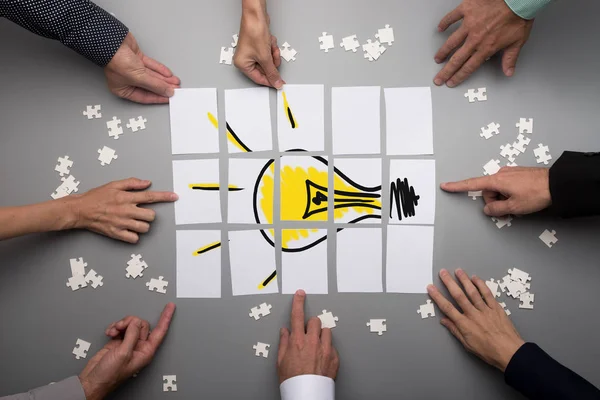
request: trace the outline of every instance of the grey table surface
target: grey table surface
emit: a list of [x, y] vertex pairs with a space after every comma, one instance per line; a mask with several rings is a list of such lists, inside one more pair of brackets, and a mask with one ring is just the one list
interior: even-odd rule
[[[134, 398], [277, 398], [276, 353], [279, 327], [287, 323], [291, 295], [232, 297], [227, 256], [223, 260], [223, 299], [175, 299], [175, 230], [173, 205], [157, 205], [158, 219], [138, 245], [132, 246], [82, 231], [24, 237], [0, 243], [0, 395], [17, 392], [79, 373], [86, 363], [70, 355], [77, 337], [91, 341], [93, 354], [104, 344], [103, 330], [108, 323], [131, 313], [155, 322], [166, 301], [176, 301], [178, 308], [169, 335], [152, 364], [113, 395], [117, 399]], [[68, 153], [75, 162], [73, 171], [82, 192], [115, 179], [136, 176], [153, 180], [153, 189], [172, 189], [168, 106], [141, 106], [114, 98], [105, 88], [103, 75], [97, 67], [58, 43], [37, 37], [5, 20], [0, 20], [0, 171], [0, 206], [43, 202], [60, 182], [53, 168], [57, 157]], [[493, 58], [459, 89], [433, 88], [435, 157], [438, 183], [481, 174], [481, 166], [499, 152], [499, 146], [517, 136], [511, 128], [519, 117], [535, 117], [534, 144], [548, 144], [555, 159], [565, 150], [599, 150], [597, 122], [600, 88], [596, 17], [600, 12], [600, 2], [576, 0], [555, 3], [539, 16], [512, 80], [502, 76], [498, 58]], [[434, 275], [442, 268], [462, 267], [481, 276], [501, 278], [512, 265], [532, 273], [535, 311], [518, 310], [516, 300], [507, 300], [515, 325], [526, 340], [533, 341], [595, 384], [600, 386], [597, 305], [600, 300], [599, 224], [597, 219], [559, 220], [543, 214], [515, 220], [512, 227], [499, 230], [481, 213], [481, 205], [463, 196], [438, 193], [435, 230]], [[335, 294], [335, 269], [330, 267], [330, 294], [309, 296], [307, 310], [312, 316], [325, 308], [334, 310], [340, 320], [333, 337], [342, 359], [336, 389], [340, 399], [383, 398], [428, 399], [432, 398], [491, 399], [521, 398], [504, 384], [502, 374], [467, 353], [435, 319], [421, 320], [416, 312], [426, 295]], [[326, 130], [330, 134], [330, 88], [336, 86], [380, 85], [384, 87], [429, 86], [438, 68], [432, 56], [448, 35], [435, 32], [439, 19], [457, 5], [458, 1], [326, 1], [307, 0], [270, 3], [273, 33], [299, 50], [298, 61], [280, 67], [284, 78], [291, 83], [321, 83], [326, 85]], [[184, 87], [219, 87], [220, 118], [224, 115], [222, 89], [252, 86], [236, 69], [218, 64], [218, 51], [238, 28], [240, 13], [239, 0], [201, 1], [100, 0], [99, 4], [117, 15], [134, 32], [145, 52], [169, 65], [182, 79]], [[355, 33], [364, 41], [387, 23], [395, 28], [396, 42], [375, 64], [337, 48], [328, 54], [319, 51], [317, 37], [325, 30], [337, 38]], [[154, 275], [163, 275], [171, 284], [166, 296], [149, 293], [142, 280], [125, 280], [125, 264], [132, 252], [142, 253]], [[65, 285], [69, 258], [81, 256], [105, 278], [102, 289], [71, 292]], [[104, 121], [114, 115], [124, 119], [142, 114], [150, 121], [144, 133], [124, 135], [117, 143], [107, 136]], [[111, 144], [118, 150], [119, 161], [103, 169], [96, 159], [96, 149]], [[248, 309], [260, 301], [273, 303], [273, 314], [257, 323], [248, 317]], [[467, 87], [488, 87], [489, 101], [470, 105], [462, 96]], [[493, 120], [506, 127], [500, 136], [486, 142], [478, 137], [479, 128]], [[365, 321], [382, 316], [388, 319], [388, 332], [382, 337], [367, 332]], [[102, 104], [103, 120], [88, 121], [80, 115], [86, 104]], [[556, 229], [559, 243], [548, 250], [537, 237], [545, 228]], [[162, 374], [177, 374], [179, 392], [162, 393]], [[251, 345], [257, 341], [273, 344], [269, 359], [254, 357]], [[531, 149], [518, 159], [520, 165], [536, 165]], [[331, 266], [335, 260], [333, 238], [328, 248]], [[224, 153], [220, 167], [227, 168]]]

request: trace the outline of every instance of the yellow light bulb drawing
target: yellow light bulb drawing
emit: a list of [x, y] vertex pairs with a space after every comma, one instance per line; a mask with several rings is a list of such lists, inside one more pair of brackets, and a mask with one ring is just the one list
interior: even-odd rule
[[[305, 157], [307, 163], [301, 166], [282, 166], [280, 173], [280, 205], [282, 221], [296, 221], [323, 222], [328, 220], [328, 210], [333, 204], [335, 221], [339, 223], [356, 223], [369, 218], [381, 219], [381, 186], [373, 187], [365, 187], [355, 182], [338, 169], [334, 167], [334, 186], [332, 204], [330, 204], [328, 184], [328, 161], [321, 157]], [[266, 199], [273, 194], [274, 176], [273, 159], [263, 169], [257, 180], [254, 196], [254, 207], [256, 222], [262, 224], [271, 224], [273, 220], [272, 199]], [[327, 239], [319, 230], [301, 228], [284, 230], [282, 234], [282, 250], [288, 252], [297, 252], [306, 250]], [[265, 231], [261, 233], [270, 244], [274, 245], [274, 230]]]

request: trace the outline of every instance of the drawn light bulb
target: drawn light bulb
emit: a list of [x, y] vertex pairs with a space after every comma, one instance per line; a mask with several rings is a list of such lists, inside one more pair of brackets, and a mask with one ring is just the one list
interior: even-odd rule
[[[305, 162], [298, 166], [283, 165], [280, 172], [280, 205], [282, 221], [327, 222], [329, 208], [333, 205], [335, 223], [354, 223], [371, 218], [381, 219], [381, 186], [373, 187], [365, 187], [355, 182], [341, 171], [334, 167], [333, 190], [333, 199], [329, 200], [328, 161], [321, 157], [302, 157]], [[254, 194], [254, 210], [256, 222], [260, 224], [273, 224], [273, 200], [266, 196], [273, 196], [274, 174], [274, 161], [270, 160], [265, 166], [257, 178]], [[281, 242], [283, 251], [290, 252], [304, 251], [326, 239], [326, 233], [315, 229], [300, 228], [283, 230]], [[274, 245], [274, 230], [262, 230], [262, 234], [270, 244]]]

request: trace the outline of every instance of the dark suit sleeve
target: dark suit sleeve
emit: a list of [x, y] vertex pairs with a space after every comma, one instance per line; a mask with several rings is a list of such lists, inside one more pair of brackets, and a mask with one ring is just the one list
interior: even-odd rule
[[562, 155], [550, 169], [549, 176], [549, 182], [552, 201], [551, 211], [564, 218], [596, 215], [600, 215], [600, 153], [564, 152]]
[[121, 45], [128, 32], [128, 28], [112, 15], [88, 0], [0, 0], [0, 16], [8, 19], [38, 35], [57, 40], [102, 67], [109, 63]]
[[526, 343], [515, 353], [505, 371], [505, 382], [531, 400], [600, 400], [600, 390], [578, 375], [553, 359], [539, 347], [532, 343]]

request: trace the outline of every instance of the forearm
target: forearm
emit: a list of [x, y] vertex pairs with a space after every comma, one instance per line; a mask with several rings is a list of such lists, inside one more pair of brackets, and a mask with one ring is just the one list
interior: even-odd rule
[[0, 17], [5, 17], [38, 35], [57, 40], [102, 67], [108, 64], [122, 43], [128, 32], [128, 28], [107, 12], [88, 0], [5, 0], [0, 2]]
[[532, 343], [525, 343], [513, 356], [505, 372], [505, 382], [531, 400], [558, 399], [597, 400], [600, 396], [600, 390], [572, 371], [556, 361], [536, 345]]
[[28, 392], [4, 397], [1, 397], [0, 400], [86, 400], [85, 394], [78, 378], [76, 377], [71, 377], [60, 382], [35, 389]]
[[75, 201], [74, 197], [68, 196], [64, 198], [26, 206], [8, 207], [0, 208], [0, 240], [3, 240], [28, 234], [62, 230], [74, 228], [76, 223], [77, 217], [74, 205]]
[[528, 20], [533, 19], [539, 11], [555, 0], [505, 0], [506, 3], [513, 12], [522, 18]]
[[265, 14], [267, 9], [266, 0], [242, 0], [242, 13], [244, 14], [251, 13], [256, 14], [260, 13], [261, 14]]
[[564, 152], [550, 170], [549, 177], [550, 192], [552, 200], [551, 211], [562, 217], [572, 217], [596, 215], [600, 214], [600, 178], [600, 153], [590, 153]]

